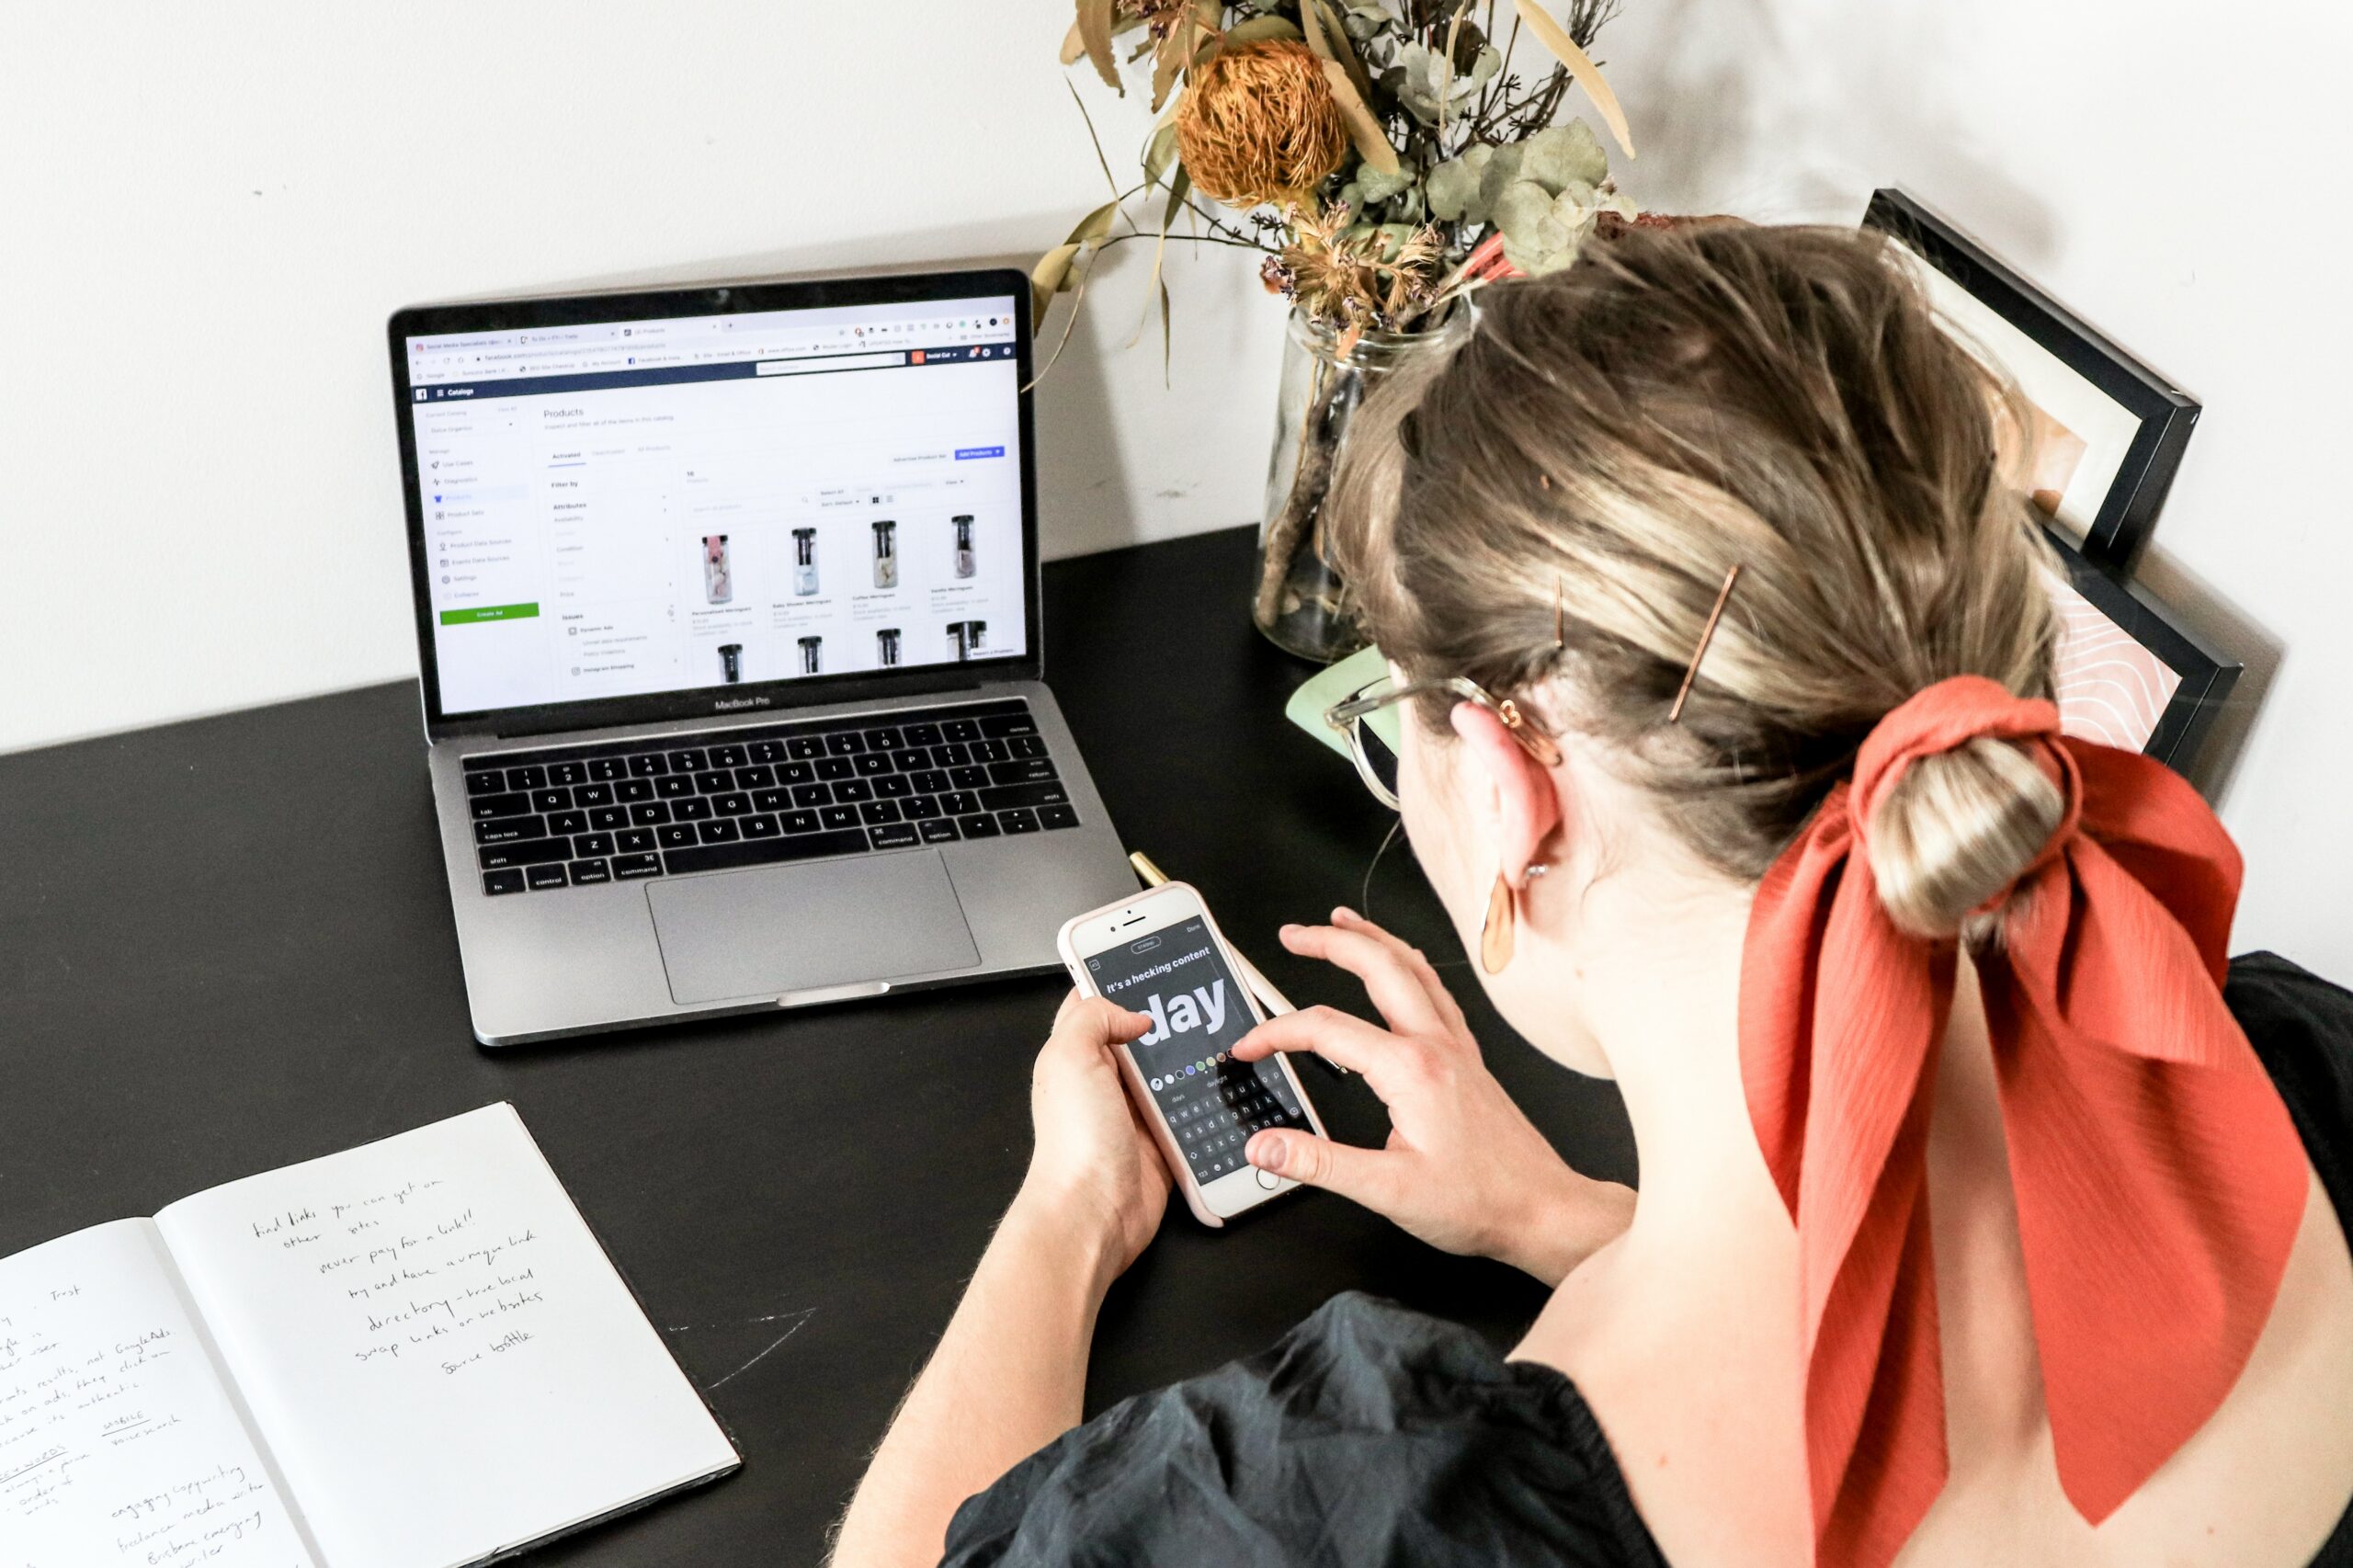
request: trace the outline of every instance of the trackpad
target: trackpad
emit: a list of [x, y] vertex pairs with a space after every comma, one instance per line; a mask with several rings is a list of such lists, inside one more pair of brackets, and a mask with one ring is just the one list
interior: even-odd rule
[[652, 884], [648, 895], [673, 995], [682, 1005], [931, 973], [974, 966], [980, 960], [951, 881], [937, 851], [763, 869]]

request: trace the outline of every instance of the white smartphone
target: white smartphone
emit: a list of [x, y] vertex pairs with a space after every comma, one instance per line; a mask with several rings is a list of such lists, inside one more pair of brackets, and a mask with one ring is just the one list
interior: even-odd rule
[[1264, 1018], [1198, 892], [1183, 882], [1171, 882], [1075, 917], [1062, 926], [1057, 946], [1080, 991], [1152, 1017], [1152, 1031], [1117, 1051], [1130, 1086], [1195, 1218], [1212, 1227], [1300, 1184], [1248, 1165], [1244, 1152], [1251, 1134], [1265, 1127], [1298, 1128], [1323, 1136], [1324, 1129], [1287, 1059], [1279, 1054], [1254, 1064], [1232, 1060], [1230, 1048]]

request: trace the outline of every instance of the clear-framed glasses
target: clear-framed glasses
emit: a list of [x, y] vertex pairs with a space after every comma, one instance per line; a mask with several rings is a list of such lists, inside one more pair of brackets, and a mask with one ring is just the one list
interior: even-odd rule
[[1415, 697], [1434, 692], [1445, 692], [1494, 712], [1521, 748], [1545, 767], [1558, 765], [1562, 755], [1552, 739], [1531, 726], [1511, 699], [1497, 699], [1474, 682], [1461, 676], [1403, 683], [1385, 674], [1326, 710], [1324, 722], [1347, 738], [1351, 757], [1364, 783], [1375, 797], [1393, 811], [1402, 807], [1398, 792], [1398, 760], [1394, 749], [1366, 722], [1371, 715]]

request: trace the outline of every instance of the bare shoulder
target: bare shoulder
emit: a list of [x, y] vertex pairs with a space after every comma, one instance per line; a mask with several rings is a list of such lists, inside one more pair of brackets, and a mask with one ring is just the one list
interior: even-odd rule
[[[2238, 1384], [2213, 1418], [2127, 1504], [2095, 1530], [2078, 1516], [2060, 1488], [2039, 1400], [1999, 1403], [2025, 1421], [2008, 1426], [2010, 1439], [1957, 1452], [1954, 1477], [1900, 1559], [1899, 1568], [1974, 1568], [1995, 1560], [2032, 1568], [2128, 1568], [2162, 1561], [2171, 1568], [2305, 1568], [2353, 1495], [2353, 1260], [2332, 1204], [2315, 1176], [2276, 1308]], [[1779, 1257], [1770, 1227], [1758, 1227], [1756, 1255], [1694, 1270], [1614, 1243], [1565, 1280], [1515, 1356], [1556, 1366], [1577, 1383], [1608, 1438], [1636, 1505], [1668, 1559], [1682, 1568], [1764, 1568], [1812, 1562], [1802, 1437], [1802, 1389], [1789, 1347], [1798, 1342], [1794, 1256]]]
[[[2353, 1256], [2330, 1199], [2315, 1175], [2310, 1182], [2304, 1219], [2271, 1317], [2239, 1382], [2212, 1419], [2097, 1534], [2118, 1539], [2111, 1562], [2151, 1562], [2158, 1542], [2165, 1542], [2168, 1561], [2302, 1568], [2336, 1526], [2353, 1495]], [[2183, 1555], [2182, 1542], [2202, 1540], [2230, 1543], [2205, 1555]]]
[[1609, 1442], [1635, 1504], [1668, 1561], [1682, 1568], [1803, 1568], [1813, 1562], [1802, 1432], [1802, 1392], [1789, 1347], [1797, 1338], [1794, 1256], [1756, 1260], [1762, 1268], [1694, 1271], [1653, 1262], [1619, 1243], [1591, 1258], [1563, 1283], [1515, 1356], [1556, 1366], [1576, 1383]]
[[2006, 1453], [1977, 1454], [1956, 1472], [1899, 1560], [1898, 1568], [1973, 1568], [1992, 1558], [2030, 1568], [2120, 1568], [2161, 1562], [2172, 1568], [2305, 1568], [2338, 1521], [2353, 1491], [2353, 1427], [2342, 1414], [2353, 1404], [2353, 1260], [2330, 1200], [2315, 1177], [2277, 1305], [2241, 1379], [2215, 1415], [2117, 1512], [2095, 1529], [2080, 1517], [2059, 1487], [2047, 1422], [2040, 1421]]

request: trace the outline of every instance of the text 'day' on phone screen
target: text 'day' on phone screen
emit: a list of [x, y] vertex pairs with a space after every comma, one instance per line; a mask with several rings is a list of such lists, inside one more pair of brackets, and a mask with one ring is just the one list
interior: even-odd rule
[[1244, 1149], [1251, 1134], [1266, 1126], [1305, 1128], [1309, 1125], [1290, 1083], [1273, 1060], [1249, 1064], [1231, 1059], [1231, 1049], [1255, 1024], [1238, 981], [1223, 961], [1203, 920], [1195, 917], [1087, 959], [1090, 979], [1102, 996], [1152, 1019], [1152, 1029], [1130, 1047], [1198, 1182], [1208, 1183], [1245, 1166]]

